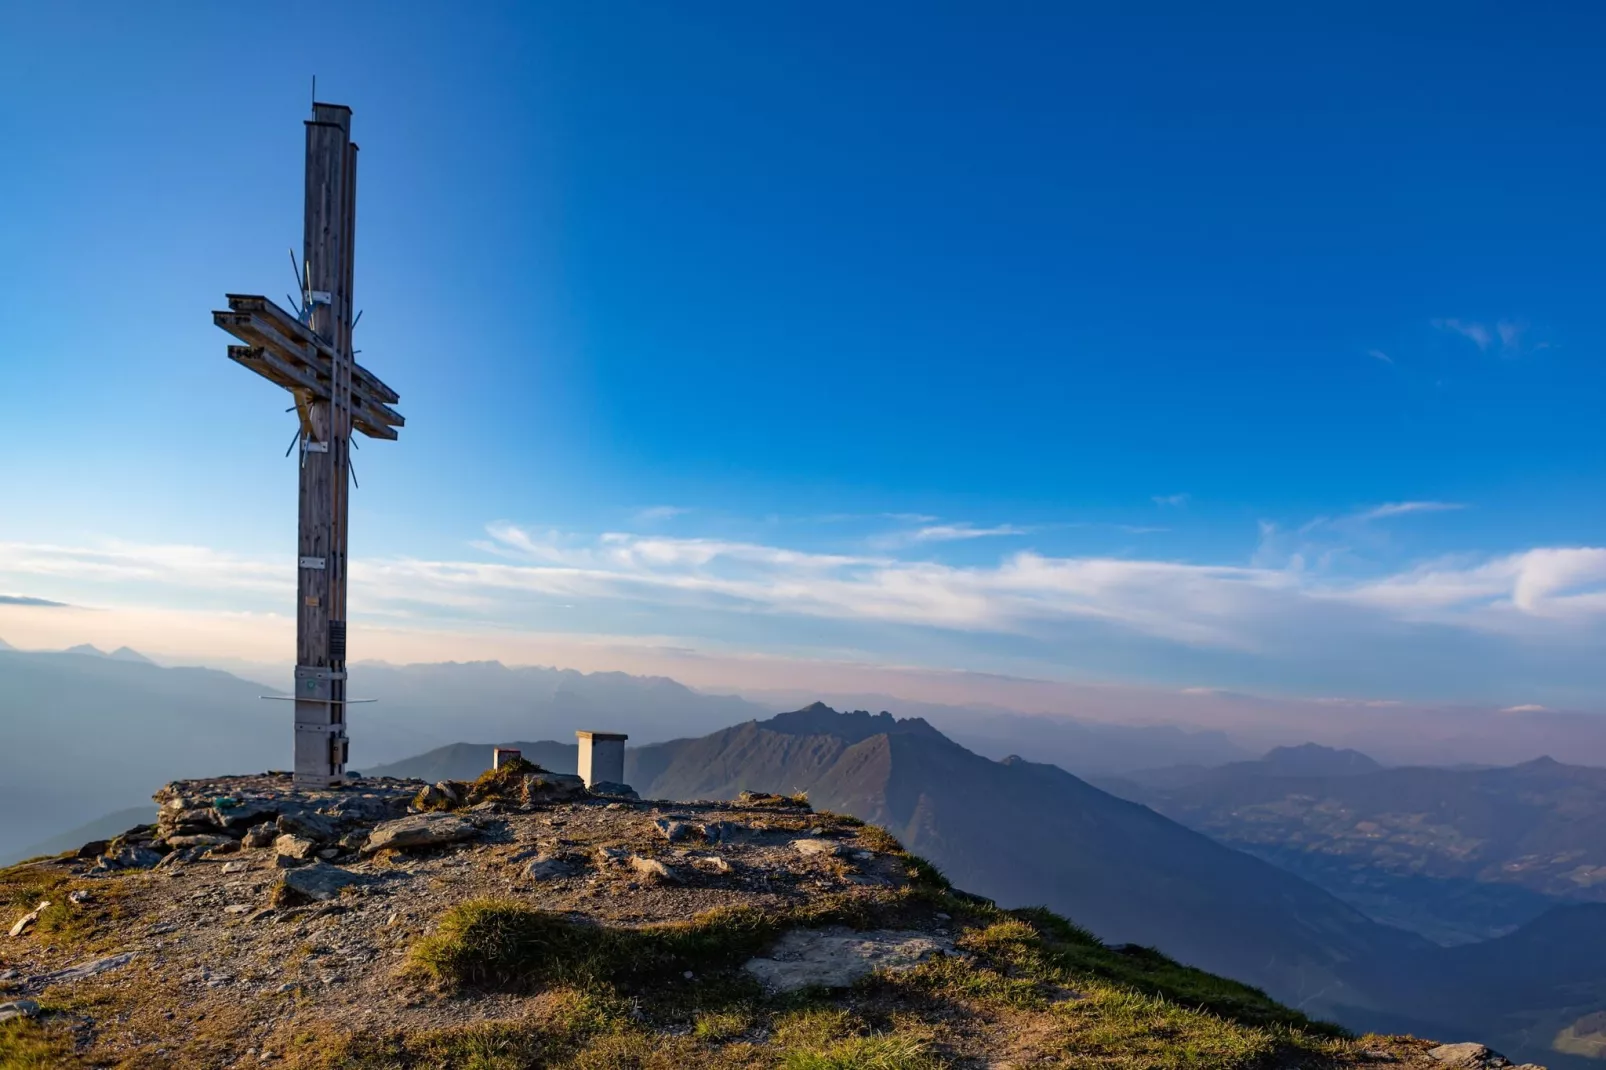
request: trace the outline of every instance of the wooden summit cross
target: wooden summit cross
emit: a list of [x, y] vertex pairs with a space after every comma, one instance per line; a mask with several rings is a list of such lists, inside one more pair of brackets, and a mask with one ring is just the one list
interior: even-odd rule
[[347, 532], [350, 434], [355, 430], [372, 437], [394, 440], [405, 420], [391, 408], [399, 395], [353, 360], [353, 271], [357, 146], [350, 141], [351, 109], [342, 105], [314, 103], [312, 119], [307, 122], [301, 315], [291, 314], [263, 296], [228, 294], [229, 311], [214, 311], [214, 323], [245, 344], [228, 346], [228, 357], [291, 392], [300, 421], [299, 552], [295, 686], [294, 782], [298, 787], [328, 787], [342, 783], [349, 749], [346, 726]]

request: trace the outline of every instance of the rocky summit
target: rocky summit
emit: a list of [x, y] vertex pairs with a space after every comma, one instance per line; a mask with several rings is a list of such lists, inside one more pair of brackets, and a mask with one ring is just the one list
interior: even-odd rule
[[1510, 1064], [1483, 1046], [1348, 1034], [1274, 1003], [1257, 990], [1180, 965], [1147, 948], [1108, 946], [1044, 909], [1006, 910], [958, 890], [878, 827], [811, 809], [805, 798], [746, 793], [729, 802], [644, 802], [620, 784], [589, 792], [579, 780], [519, 762], [470, 782], [355, 778], [339, 790], [295, 791], [287, 773], [172, 783], [157, 793], [159, 820], [104, 842], [1, 870], [0, 1067], [299, 1067], [338, 1070], [666, 1067], [883, 1068], [1111, 1066], [1494, 1068]]

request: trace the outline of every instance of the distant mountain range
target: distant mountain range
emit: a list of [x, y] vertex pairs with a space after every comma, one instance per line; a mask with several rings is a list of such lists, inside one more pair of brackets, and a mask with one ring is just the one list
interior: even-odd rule
[[[1606, 993], [1597, 981], [1606, 931], [1596, 904], [1552, 908], [1567, 885], [1572, 899], [1591, 898], [1603, 772], [1544, 762], [1497, 770], [1384, 769], [1363, 754], [1311, 746], [1282, 748], [1250, 761], [1207, 736], [1155, 734], [1188, 762], [1102, 780], [1126, 799], [1041, 761], [974, 753], [921, 718], [836, 712], [821, 704], [779, 715], [745, 699], [703, 695], [665, 679], [475, 664], [354, 667], [353, 694], [383, 699], [378, 706], [355, 707], [358, 767], [368, 774], [462, 780], [489, 764], [489, 744], [445, 743], [447, 739], [518, 740], [526, 756], [552, 770], [573, 771], [575, 727], [627, 730], [626, 776], [645, 796], [680, 799], [729, 797], [744, 789], [809, 793], [812, 803], [884, 825], [964, 887], [1010, 905], [1047, 904], [1111, 940], [1156, 946], [1191, 963], [1260, 985], [1282, 1000], [1357, 1026], [1498, 1039], [1507, 1050], [1560, 1068], [1606, 1040]], [[0, 651], [0, 720], [8, 729], [0, 757], [0, 861], [106, 833], [100, 821], [62, 835], [67, 827], [125, 807], [143, 814], [152, 787], [180, 776], [256, 770], [288, 752], [286, 707], [259, 699], [263, 687], [217, 671], [165, 668], [95, 652], [45, 654]], [[1388, 922], [1411, 879], [1477, 896], [1503, 937], [1449, 949]], [[1039, 758], [1074, 743], [1084, 725], [1002, 714], [978, 733]], [[1468, 927], [1443, 894], [1418, 914]], [[1080, 737], [1113, 742], [1112, 755], [1129, 740], [1113, 732]]]
[[[1598, 1013], [1606, 1010], [1606, 926], [1598, 906], [1556, 908], [1498, 940], [1450, 949], [1372, 919], [1305, 879], [1194, 832], [1144, 806], [1116, 798], [1057, 768], [1012, 757], [996, 762], [966, 750], [922, 720], [857, 712], [843, 715], [820, 705], [726, 728], [709, 735], [627, 749], [627, 778], [647, 798], [730, 798], [743, 789], [808, 793], [813, 805], [882, 824], [965, 888], [1009, 905], [1047, 904], [1110, 940], [1149, 944], [1192, 964], [1259, 985], [1280, 999], [1361, 1029], [1396, 1029], [1427, 1035], [1477, 1035], [1555, 1067], [1590, 1066], [1577, 1055], [1595, 1042]], [[1356, 780], [1386, 772], [1358, 753], [1297, 746], [1226, 767], [1220, 779], [1274, 782], [1287, 772]], [[490, 758], [489, 744], [458, 744], [367, 773], [465, 779], [483, 770]], [[562, 741], [517, 743], [526, 756], [555, 771], [572, 771], [575, 747]]]
[[1545, 758], [1510, 767], [1464, 770], [1417, 767], [1384, 769], [1361, 754], [1312, 747], [1276, 750], [1262, 759], [1204, 770], [1187, 767], [1096, 779], [1100, 786], [1309, 879], [1373, 916], [1449, 944], [1488, 939], [1510, 931], [1560, 903], [1606, 901], [1606, 769], [1567, 765]]
[[150, 665], [156, 664], [151, 659], [127, 646], [122, 646], [111, 652], [104, 652], [90, 644], [80, 644], [75, 646], [67, 648], [63, 653], [102, 657], [118, 660]]

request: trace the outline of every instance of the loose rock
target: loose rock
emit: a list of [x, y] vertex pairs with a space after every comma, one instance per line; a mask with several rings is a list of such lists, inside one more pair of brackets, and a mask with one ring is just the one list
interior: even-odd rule
[[365, 854], [387, 848], [396, 849], [437, 846], [458, 842], [476, 837], [479, 832], [477, 827], [463, 818], [450, 814], [417, 814], [385, 822], [375, 827], [363, 849]]
[[1482, 1044], [1473, 1042], [1463, 1042], [1437, 1046], [1427, 1052], [1428, 1057], [1453, 1070], [1501, 1070], [1508, 1067], [1514, 1070], [1539, 1070], [1530, 1063], [1516, 1068], [1506, 1057]]
[[918, 932], [881, 930], [862, 932], [839, 928], [816, 930], [793, 930], [780, 937], [768, 956], [748, 960], [743, 969], [773, 991], [790, 992], [809, 987], [846, 988], [878, 969], [904, 971], [954, 949], [948, 938]]
[[85, 962], [73, 967], [40, 976], [32, 979], [32, 983], [39, 988], [44, 988], [54, 984], [64, 984], [86, 979], [123, 966], [134, 958], [135, 952], [126, 952]]
[[331, 900], [337, 898], [343, 889], [362, 882], [364, 878], [359, 874], [319, 861], [307, 866], [287, 871], [280, 880], [276, 897], [279, 901], [292, 904]]
[[265, 823], [253, 826], [247, 830], [241, 841], [242, 847], [256, 849], [268, 847], [273, 844], [278, 834], [277, 830], [274, 825]]
[[310, 860], [314, 855], [317, 849], [317, 844], [313, 841], [297, 835], [289, 834], [281, 834], [274, 840], [274, 850], [277, 856], [301, 861]]
[[102, 856], [96, 868], [104, 870], [125, 869], [147, 869], [155, 867], [162, 860], [163, 856], [150, 848], [138, 845], [126, 845]]
[[31, 911], [21, 916], [11, 927], [8, 934], [11, 939], [21, 936], [24, 931], [38, 921], [43, 912], [52, 904], [48, 900], [41, 902]]
[[844, 853], [841, 845], [832, 841], [818, 838], [806, 838], [792, 841], [791, 845], [797, 852], [805, 857], [833, 857]]
[[523, 871], [525, 878], [533, 880], [546, 880], [559, 879], [575, 875], [582, 867], [581, 860], [569, 855], [554, 856], [543, 854], [530, 861]]
[[172, 848], [179, 849], [200, 846], [216, 846], [234, 843], [228, 837], [212, 834], [190, 834], [188, 835], [178, 835], [167, 837], [166, 842]]
[[676, 874], [663, 862], [637, 855], [631, 858], [629, 864], [631, 869], [639, 876], [650, 881], [659, 882], [671, 882], [677, 880]]
[[701, 837], [701, 830], [686, 822], [670, 818], [659, 818], [653, 823], [659, 832], [670, 842], [682, 842]]
[[40, 1011], [39, 1004], [32, 1000], [17, 1000], [0, 1003], [0, 1024], [19, 1018], [29, 1018], [37, 1016]]
[[575, 775], [543, 772], [524, 776], [522, 789], [523, 801], [529, 803], [565, 801], [583, 796], [587, 793], [583, 779]]

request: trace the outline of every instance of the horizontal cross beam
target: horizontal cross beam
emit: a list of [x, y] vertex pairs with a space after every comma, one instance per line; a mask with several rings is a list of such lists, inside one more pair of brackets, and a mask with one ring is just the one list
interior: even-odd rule
[[[327, 399], [331, 396], [335, 350], [296, 318], [265, 297], [250, 295], [228, 295], [230, 311], [213, 311], [214, 324], [247, 344], [229, 347], [230, 358], [293, 392], [306, 392], [311, 398]], [[368, 371], [353, 362], [351, 380], [351, 402], [354, 428], [374, 438], [396, 439], [396, 427], [405, 426], [405, 419], [389, 405], [399, 400], [397, 393]]]
[[[309, 373], [293, 366], [265, 347], [257, 346], [232, 345], [227, 348], [230, 359], [294, 393], [304, 391], [316, 397], [328, 397], [328, 382], [319, 382]], [[399, 437], [396, 428], [390, 424], [403, 424], [403, 418], [387, 407], [363, 397], [354, 390], [352, 397], [352, 427], [372, 438], [395, 440]]]
[[[332, 361], [337, 357], [334, 348], [298, 319], [272, 301], [262, 296], [229, 294], [227, 298], [232, 312], [257, 312], [293, 341], [313, 348], [326, 359]], [[374, 375], [359, 365], [353, 365], [353, 378], [380, 401], [393, 404], [399, 401], [399, 396]]]

